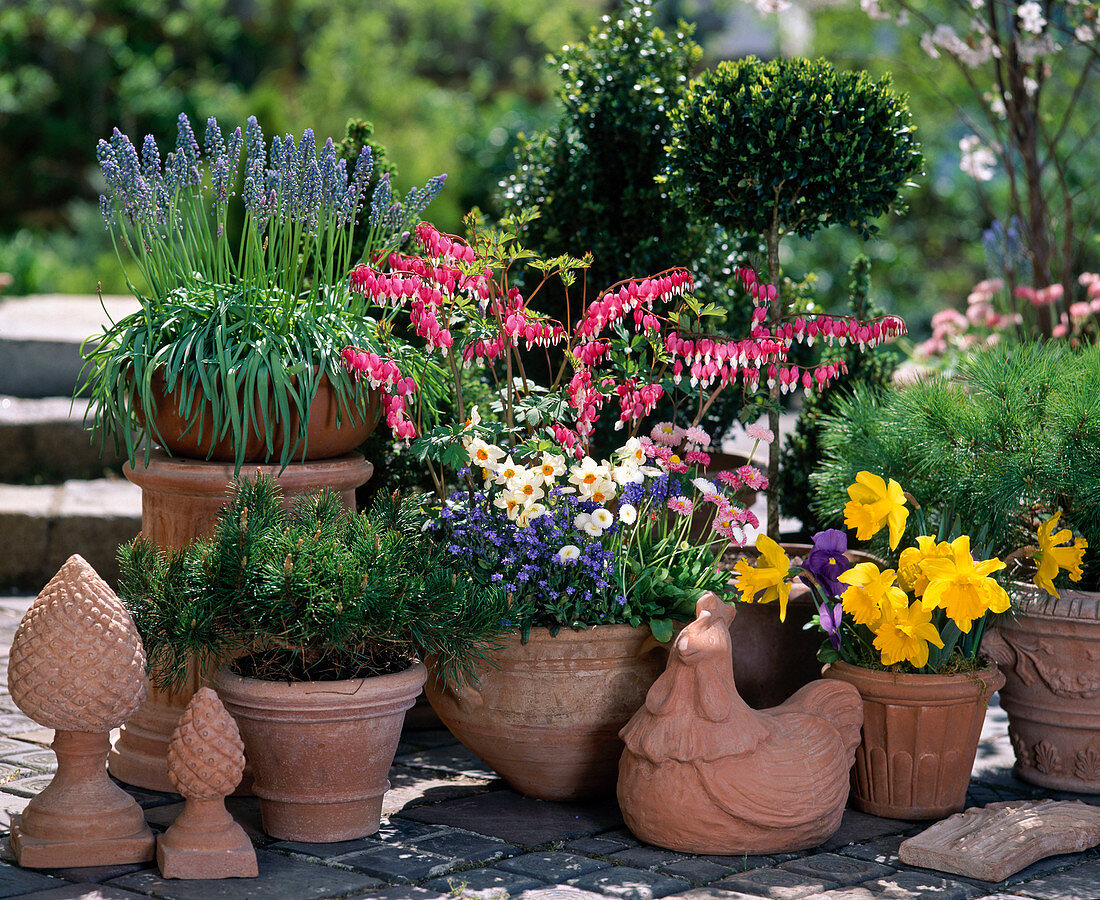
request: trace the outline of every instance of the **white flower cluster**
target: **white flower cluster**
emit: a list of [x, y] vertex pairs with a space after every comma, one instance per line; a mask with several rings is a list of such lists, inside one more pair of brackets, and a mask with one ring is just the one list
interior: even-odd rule
[[[548, 511], [544, 502], [552, 488], [557, 487], [561, 493], [577, 494], [580, 500], [604, 504], [614, 499], [622, 485], [642, 482], [645, 478], [662, 474], [660, 469], [646, 466], [646, 454], [638, 438], [631, 438], [625, 445], [614, 452], [612, 461], [597, 462], [588, 456], [567, 468], [565, 455], [543, 452], [538, 460], [525, 465], [516, 462], [505, 450], [478, 437], [467, 437], [464, 442], [470, 465], [481, 469], [484, 479], [502, 488], [493, 501], [494, 505], [506, 511], [510, 519], [523, 526]], [[601, 534], [607, 525], [599, 528]], [[578, 529], [585, 530], [580, 523]]]
[[974, 68], [982, 65], [994, 57], [999, 58], [1001, 54], [1000, 50], [980, 23], [975, 23], [981, 35], [979, 40], [970, 42], [964, 41], [950, 24], [940, 24], [931, 32], [926, 32], [920, 39], [921, 47], [930, 58], [936, 59], [940, 57], [940, 49], [960, 60], [966, 66]]
[[959, 145], [962, 155], [960, 161], [960, 169], [967, 174], [979, 181], [988, 181], [992, 179], [995, 173], [996, 159], [994, 152], [988, 147], [983, 145], [980, 138], [975, 135], [969, 135], [960, 140]]

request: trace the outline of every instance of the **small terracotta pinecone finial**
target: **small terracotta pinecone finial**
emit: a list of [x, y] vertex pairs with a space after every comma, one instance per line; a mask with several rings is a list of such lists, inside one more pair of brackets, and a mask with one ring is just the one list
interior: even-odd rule
[[212, 689], [203, 686], [194, 694], [171, 737], [167, 757], [169, 780], [186, 799], [184, 810], [157, 842], [157, 861], [165, 878], [194, 878], [255, 877], [258, 873], [256, 856], [250, 840], [225, 809], [224, 800], [239, 784], [245, 767], [244, 747], [236, 723]]
[[32, 867], [61, 867], [119, 864], [146, 861], [153, 857], [154, 838], [135, 799], [108, 779], [106, 769], [110, 730], [126, 722], [142, 704], [148, 691], [145, 653], [135, 625], [118, 597], [82, 557], [72, 555], [37, 597], [17, 629], [10, 652], [8, 683], [13, 700], [29, 717], [56, 732], [53, 744], [59, 767], [52, 781], [11, 824], [11, 845], [19, 864]]
[[175, 788], [185, 797], [205, 800], [224, 797], [230, 794], [240, 782], [245, 764], [244, 745], [235, 722], [222, 704], [215, 691], [208, 687], [202, 687], [195, 693], [174, 731], [169, 745], [168, 758], [169, 778]]

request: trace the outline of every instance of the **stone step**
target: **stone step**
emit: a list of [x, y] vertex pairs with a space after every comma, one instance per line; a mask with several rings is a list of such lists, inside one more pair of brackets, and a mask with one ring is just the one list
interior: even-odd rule
[[57, 483], [68, 479], [102, 477], [106, 471], [119, 472], [122, 460], [110, 441], [102, 449], [98, 435], [83, 425], [85, 403], [81, 399], [74, 402], [68, 397], [28, 398], [0, 396], [0, 483]]
[[113, 586], [119, 574], [115, 555], [118, 545], [134, 537], [141, 530], [141, 489], [119, 477], [84, 481], [71, 480], [59, 485], [20, 485], [0, 484], [0, 584], [0, 591], [13, 588], [38, 592], [71, 554], [79, 553]]
[[0, 394], [32, 398], [71, 396], [78, 382], [82, 365], [81, 344], [87, 338], [101, 331], [105, 324], [119, 319], [138, 308], [138, 300], [125, 296], [104, 296], [102, 305], [96, 295], [33, 295], [0, 299]]

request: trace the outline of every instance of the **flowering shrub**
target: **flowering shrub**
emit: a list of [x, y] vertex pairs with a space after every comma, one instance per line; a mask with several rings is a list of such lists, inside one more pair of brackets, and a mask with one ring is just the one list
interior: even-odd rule
[[[763, 562], [754, 566], [743, 560], [736, 565], [737, 583], [746, 602], [779, 600], [781, 620], [785, 615], [791, 583], [796, 577], [808, 586], [818, 611], [816, 619], [829, 641], [818, 657], [825, 662], [841, 659], [854, 665], [936, 673], [950, 667], [978, 665], [981, 640], [991, 616], [1008, 611], [1010, 596], [993, 576], [1007, 567], [998, 557], [983, 558], [966, 533], [949, 540], [950, 521], [942, 520], [939, 535], [931, 536], [922, 510], [917, 509], [917, 542], [901, 551], [896, 568], [884, 568], [873, 562], [851, 563], [847, 557], [847, 536], [835, 528], [815, 534], [813, 550], [800, 563], [792, 563], [780, 547], [763, 535], [756, 540]], [[850, 499], [844, 510], [844, 523], [865, 541], [888, 528], [890, 549], [898, 548], [910, 513], [905, 493], [897, 482], [863, 470], [848, 490]], [[1056, 531], [1060, 512], [1039, 527], [1035, 545], [1021, 548], [1015, 556], [1033, 558], [1039, 563], [1033, 583], [1057, 597], [1053, 579], [1064, 570], [1072, 580], [1080, 580], [1087, 541], [1064, 529]]]

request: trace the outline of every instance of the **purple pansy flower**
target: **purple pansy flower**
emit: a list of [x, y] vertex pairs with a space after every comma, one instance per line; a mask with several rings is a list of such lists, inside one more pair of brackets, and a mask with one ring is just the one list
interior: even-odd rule
[[837, 597], [846, 589], [838, 580], [838, 576], [849, 568], [850, 564], [846, 556], [847, 548], [847, 538], [845, 532], [835, 529], [829, 529], [816, 533], [813, 537], [813, 548], [802, 564], [802, 568], [813, 577], [829, 597]]
[[826, 633], [833, 648], [839, 652], [841, 643], [839, 629], [843, 613], [842, 604], [838, 603], [830, 610], [828, 604], [822, 604], [819, 613], [819, 619], [822, 628]]

